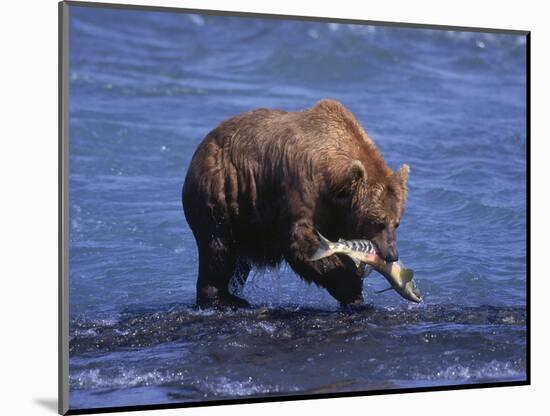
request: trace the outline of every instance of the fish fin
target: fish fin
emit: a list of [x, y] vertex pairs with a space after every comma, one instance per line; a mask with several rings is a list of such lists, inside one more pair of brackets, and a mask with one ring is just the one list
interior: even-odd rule
[[393, 290], [393, 287], [389, 286], [391, 287], [389, 287], [385, 289], [374, 292], [377, 294], [380, 294], [386, 292], [390, 290]]
[[414, 271], [411, 269], [403, 269], [401, 273], [401, 278], [404, 283], [408, 283], [409, 282], [413, 279], [414, 275]]
[[329, 256], [333, 254], [333, 252], [330, 246], [331, 242], [326, 238], [317, 230], [316, 231], [320, 239], [320, 243], [319, 247], [310, 259], [310, 261], [316, 261]]
[[347, 256], [350, 257], [352, 259], [355, 264], [357, 268], [359, 268], [361, 264], [361, 261], [351, 256]]

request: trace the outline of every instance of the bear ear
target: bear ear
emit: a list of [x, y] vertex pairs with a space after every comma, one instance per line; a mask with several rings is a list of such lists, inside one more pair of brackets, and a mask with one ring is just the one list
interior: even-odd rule
[[349, 179], [351, 183], [363, 180], [366, 180], [367, 176], [363, 163], [358, 160], [353, 160], [351, 163], [349, 173]]
[[396, 176], [398, 179], [402, 184], [406, 184], [410, 172], [410, 168], [407, 164], [403, 164], [400, 168], [396, 173]]

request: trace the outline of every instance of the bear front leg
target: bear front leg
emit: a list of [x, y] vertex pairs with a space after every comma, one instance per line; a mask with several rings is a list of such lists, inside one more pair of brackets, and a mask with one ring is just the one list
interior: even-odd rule
[[[196, 302], [199, 307], [229, 307], [233, 308], [248, 307], [249, 303], [245, 300], [229, 292], [229, 283], [232, 277], [238, 272], [237, 267], [237, 260], [234, 252], [227, 245], [224, 239], [218, 237], [204, 245], [199, 245], [199, 273], [197, 281], [197, 288]], [[241, 276], [244, 282], [247, 276]]]
[[321, 244], [312, 221], [303, 219], [295, 222], [290, 234], [289, 247], [285, 257], [292, 269], [307, 281], [311, 281], [323, 287], [337, 300], [343, 305], [363, 303], [362, 288], [362, 276], [365, 268], [357, 268], [351, 260], [335, 255], [313, 262], [309, 260]]

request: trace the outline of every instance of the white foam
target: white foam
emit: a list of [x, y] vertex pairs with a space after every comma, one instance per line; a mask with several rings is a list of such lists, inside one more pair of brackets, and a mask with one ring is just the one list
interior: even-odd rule
[[315, 30], [313, 29], [309, 29], [311, 30], [308, 30], [308, 34], [311, 38], [316, 39], [320, 38], [319, 37], [319, 33]]
[[430, 375], [416, 376], [417, 379], [437, 380], [460, 381], [468, 381], [488, 379], [516, 378], [525, 377], [525, 371], [516, 367], [512, 362], [505, 362], [493, 360], [480, 366], [456, 364], [439, 370], [435, 373]]
[[222, 376], [223, 377], [207, 378], [204, 383], [207, 388], [217, 395], [238, 396], [245, 396], [263, 393], [275, 393], [283, 391], [286, 392], [300, 390], [295, 386], [286, 386], [282, 388], [278, 385], [269, 385], [258, 383], [251, 377], [241, 381], [232, 380]]
[[195, 24], [198, 26], [204, 26], [205, 22], [204, 18], [199, 15], [195, 14], [187, 14], [188, 18]]
[[111, 388], [121, 388], [156, 385], [174, 381], [178, 381], [178, 379], [182, 379], [183, 373], [167, 374], [163, 374], [158, 371], [139, 373], [132, 369], [121, 369], [118, 375], [105, 374], [105, 372], [99, 369], [88, 369], [75, 374], [70, 375], [70, 384], [72, 389], [88, 389]]
[[283, 387], [276, 384], [265, 384], [257, 382], [252, 376], [241, 380], [232, 380], [224, 376], [205, 377], [201, 379], [190, 379], [188, 375], [181, 371], [155, 371], [140, 373], [132, 369], [120, 369], [117, 376], [98, 369], [88, 369], [75, 374], [70, 375], [70, 384], [72, 390], [84, 389], [88, 390], [92, 389], [145, 387], [177, 382], [184, 383], [190, 386], [194, 386], [207, 394], [230, 396], [244, 396], [263, 393], [298, 391], [298, 387], [292, 385]]

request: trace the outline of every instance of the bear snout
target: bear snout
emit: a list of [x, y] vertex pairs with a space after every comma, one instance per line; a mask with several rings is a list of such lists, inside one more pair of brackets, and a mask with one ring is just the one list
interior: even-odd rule
[[399, 253], [396, 244], [381, 244], [373, 239], [372, 242], [377, 253], [381, 258], [387, 262], [394, 262], [398, 261], [399, 257]]
[[398, 251], [396, 247], [392, 248], [390, 248], [387, 253], [384, 257], [384, 260], [387, 262], [394, 262], [398, 261], [399, 257], [399, 255]]

